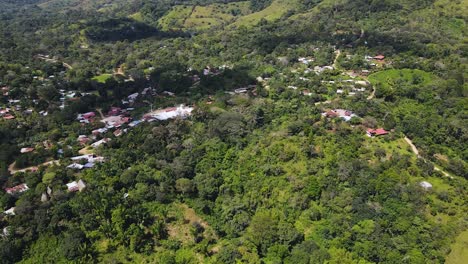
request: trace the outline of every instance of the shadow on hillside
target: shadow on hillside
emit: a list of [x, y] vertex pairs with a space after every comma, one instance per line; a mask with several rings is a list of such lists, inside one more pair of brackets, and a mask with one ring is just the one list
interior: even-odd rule
[[182, 32], [163, 32], [150, 25], [127, 18], [120, 18], [116, 19], [108, 19], [108, 20], [90, 23], [86, 29], [86, 36], [93, 41], [121, 41], [125, 40], [132, 41], [153, 37], [160, 38], [189, 37], [190, 34]]

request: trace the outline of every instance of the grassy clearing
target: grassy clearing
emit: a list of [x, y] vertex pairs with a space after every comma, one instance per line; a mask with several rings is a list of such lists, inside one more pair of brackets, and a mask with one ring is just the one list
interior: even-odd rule
[[296, 0], [275, 0], [271, 5], [264, 9], [258, 12], [239, 18], [233, 25], [238, 26], [251, 26], [255, 25], [263, 19], [268, 21], [272, 21], [276, 20], [280, 18], [289, 11], [297, 8], [299, 2]]
[[165, 16], [159, 20], [159, 23], [164, 30], [204, 30], [215, 26], [226, 25], [241, 17], [250, 13], [249, 4], [248, 0], [243, 2], [237, 2], [225, 4], [215, 4], [204, 6], [184, 6], [182, 5], [176, 6]]
[[91, 79], [101, 83], [105, 83], [108, 79], [112, 78], [112, 74], [103, 74], [96, 76]]
[[446, 260], [446, 264], [462, 264], [467, 263], [468, 257], [468, 230], [462, 232], [457, 238], [454, 244], [452, 244], [451, 251]]
[[377, 84], [381, 84], [383, 86], [387, 88], [397, 88], [397, 81], [402, 81], [405, 83], [410, 83], [420, 85], [426, 85], [432, 82], [436, 78], [433, 74], [423, 71], [415, 69], [404, 69], [400, 70], [394, 69], [389, 70], [385, 70], [369, 75], [369, 80], [373, 85]]
[[134, 20], [139, 22], [143, 22], [143, 17], [141, 13], [139, 12], [132, 14], [128, 16], [130, 18]]

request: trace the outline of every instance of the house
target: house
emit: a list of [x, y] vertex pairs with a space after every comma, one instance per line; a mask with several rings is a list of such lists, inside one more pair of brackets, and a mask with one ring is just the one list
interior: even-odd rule
[[130, 117], [126, 117], [121, 115], [119, 116], [110, 116], [103, 119], [100, 121], [103, 122], [106, 126], [106, 128], [117, 128], [121, 126], [126, 123], [128, 123], [131, 119]]
[[124, 132], [120, 129], [118, 129], [114, 131], [113, 134], [114, 136], [118, 137], [122, 135], [123, 133]]
[[83, 145], [87, 144], [90, 140], [86, 135], [79, 135], [79, 137], [77, 139], [78, 142]]
[[373, 57], [373, 59], [381, 61], [385, 59], [385, 56], [381, 54], [378, 55]]
[[313, 59], [315, 58], [311, 58], [301, 57], [302, 58], [298, 58], [298, 62], [300, 62], [307, 65], [315, 60]]
[[77, 116], [77, 120], [85, 120], [89, 122], [89, 120], [95, 117], [96, 116], [95, 112], [89, 112], [81, 114], [80, 114]]
[[426, 190], [428, 190], [432, 189], [432, 184], [430, 184], [430, 183], [426, 181], [423, 181], [419, 183], [420, 186]]
[[104, 144], [108, 143], [111, 139], [109, 138], [106, 138], [102, 139], [90, 145], [94, 148], [97, 148]]
[[86, 154], [88, 155], [84, 155], [72, 157], [70, 159], [73, 161], [87, 160], [89, 162], [95, 158], [96, 157], [92, 154]]
[[111, 116], [116, 116], [121, 114], [122, 110], [120, 107], [110, 107], [112, 108], [108, 111], [108, 115]]
[[86, 188], [86, 187], [85, 183], [81, 180], [77, 181], [79, 182], [74, 181], [70, 183], [67, 183], [66, 185], [69, 192], [73, 192], [80, 191], [80, 192]]
[[348, 121], [352, 119], [350, 118], [357, 117], [354, 113], [348, 110], [340, 109], [336, 109], [334, 110], [330, 110], [326, 112], [322, 113], [322, 117], [323, 116], [330, 118], [338, 117], [344, 120], [344, 121]]
[[312, 96], [312, 92], [310, 92], [310, 91], [306, 89], [307, 90], [302, 91], [302, 94], [305, 96]]
[[170, 96], [175, 96], [175, 93], [167, 91], [163, 91], [162, 93]]
[[85, 168], [90, 168], [94, 167], [95, 163], [93, 162], [89, 162], [85, 164], [84, 167]]
[[47, 202], [48, 201], [48, 197], [46, 193], [45, 192], [41, 194], [41, 202]]
[[387, 135], [389, 132], [382, 128], [377, 128], [379, 129], [367, 129], [366, 134], [370, 137], [378, 136]]
[[96, 129], [92, 131], [92, 134], [96, 136], [107, 132], [109, 130], [106, 128], [98, 128], [100, 129]]
[[4, 108], [6, 109], [1, 109], [0, 112], [0, 116], [2, 116], [9, 113], [10, 112], [10, 108]]
[[14, 116], [10, 114], [7, 114], [3, 116], [3, 119], [6, 120], [11, 120], [15, 119], [15, 116]]
[[142, 121], [138, 120], [134, 120], [136, 121], [133, 121], [129, 123], [129, 127], [134, 127], [140, 124]]
[[10, 188], [6, 188], [5, 190], [8, 194], [12, 194], [21, 193], [26, 191], [30, 188], [26, 185], [28, 184], [21, 184]]
[[11, 208], [5, 211], [4, 210], [4, 214], [9, 215], [15, 215], [15, 207], [11, 207]]
[[26, 148], [22, 148], [20, 149], [20, 153], [29, 153], [35, 150], [33, 149], [35, 148], [28, 147]]
[[139, 95], [139, 93], [134, 93], [132, 94], [127, 97], [129, 101], [129, 102], [133, 103], [137, 98]]
[[367, 86], [370, 84], [366, 81], [355, 81], [355, 84], [363, 86]]
[[76, 169], [81, 170], [85, 167], [84, 166], [78, 163], [73, 163], [67, 166], [67, 168], [71, 169]]
[[145, 118], [150, 118], [160, 120], [165, 120], [172, 119], [178, 117], [184, 118], [191, 115], [192, 112], [194, 108], [192, 107], [188, 107], [183, 105], [179, 105], [181, 106], [162, 109], [158, 110], [145, 115]]

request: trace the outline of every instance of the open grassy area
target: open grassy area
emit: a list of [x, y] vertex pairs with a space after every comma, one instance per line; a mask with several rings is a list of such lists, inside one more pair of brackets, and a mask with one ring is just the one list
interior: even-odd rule
[[250, 14], [249, 4], [248, 0], [242, 2], [238, 2], [223, 4], [213, 4], [205, 6], [186, 6], [182, 5], [176, 6], [165, 16], [159, 20], [159, 23], [164, 30], [201, 30], [208, 29], [215, 26], [226, 25], [234, 21], [238, 18]]
[[385, 87], [398, 88], [396, 84], [400, 81], [406, 83], [422, 85], [426, 85], [431, 82], [436, 78], [433, 74], [423, 71], [415, 69], [403, 69], [399, 70], [395, 69], [386, 70], [375, 73], [369, 76], [369, 80], [373, 85], [380, 84]]
[[457, 238], [454, 244], [452, 244], [451, 251], [446, 260], [446, 264], [462, 264], [467, 263], [468, 257], [468, 230], [462, 232]]
[[96, 76], [91, 79], [101, 83], [105, 83], [106, 81], [112, 77], [112, 74], [103, 74]]
[[139, 12], [129, 15], [129, 19], [130, 18], [136, 21], [141, 22], [143, 21], [143, 18], [141, 13]]
[[233, 25], [238, 26], [251, 26], [255, 25], [263, 19], [268, 21], [272, 21], [276, 20], [280, 18], [289, 11], [297, 8], [299, 1], [295, 0], [274, 0], [271, 5], [264, 9], [258, 12], [239, 18]]

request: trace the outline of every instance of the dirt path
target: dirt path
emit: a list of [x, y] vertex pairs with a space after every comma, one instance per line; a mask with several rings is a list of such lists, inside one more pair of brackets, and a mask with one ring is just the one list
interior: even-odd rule
[[[413, 153], [419, 158], [421, 158], [427, 161], [427, 160], [421, 157], [419, 153], [419, 151], [415, 145], [413, 144], [412, 140], [405, 136], [405, 141], [409, 144], [411, 148]], [[434, 170], [442, 173], [445, 177], [449, 177], [449, 178], [453, 179], [453, 176], [452, 176], [448, 173], [440, 168], [434, 164], [433, 163], [434, 169]]]
[[15, 165], [15, 162], [11, 163], [8, 169], [11, 174], [15, 174], [20, 172], [24, 172], [36, 170], [41, 166], [47, 166], [55, 164], [58, 165], [60, 164], [59, 160], [54, 160], [46, 162], [35, 166], [28, 167], [23, 169], [14, 169]]
[[413, 152], [413, 153], [417, 155], [417, 157], [420, 157], [419, 152], [415, 145], [413, 144], [412, 140], [405, 136], [404, 140], [405, 138], [405, 140], [410, 146]]
[[315, 105], [317, 106], [323, 104], [329, 104], [332, 102], [329, 100], [322, 102], [316, 102]]
[[367, 100], [370, 100], [374, 98], [375, 96], [375, 94], [376, 90], [374, 86], [371, 88], [373, 89], [371, 94], [367, 97]]
[[99, 114], [102, 120], [103, 119], [105, 118], [105, 117], [103, 113], [102, 114], [102, 109], [101, 108], [97, 108], [96, 110]]
[[60, 63], [62, 63], [63, 66], [68, 69], [73, 69], [73, 67], [69, 64], [64, 62], [60, 62], [60, 61], [54, 59], [48, 58], [41, 56], [37, 56], [38, 59], [41, 59], [47, 62]]
[[336, 56], [335, 58], [332, 66], [336, 69], [336, 67], [337, 61], [339, 57], [341, 54], [341, 49], [340, 51], [339, 49], [335, 51]]
[[115, 69], [114, 70], [114, 75], [120, 75], [125, 77], [125, 74], [123, 70], [122, 66], [119, 67]]

